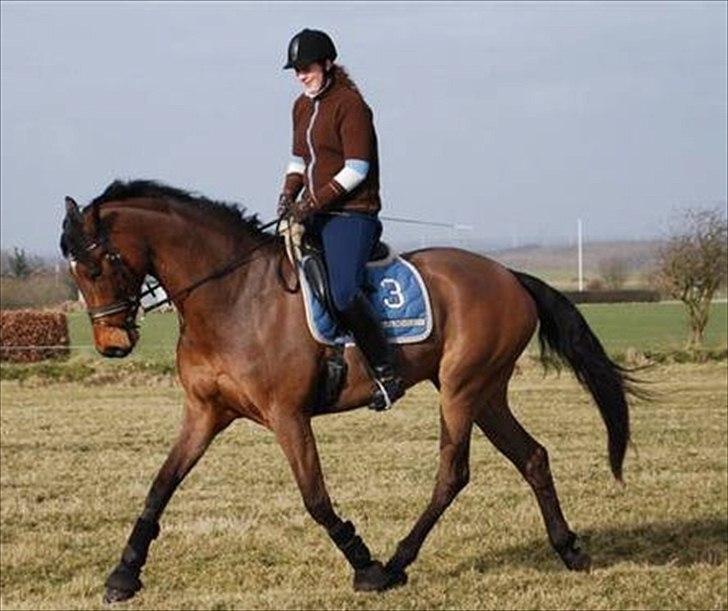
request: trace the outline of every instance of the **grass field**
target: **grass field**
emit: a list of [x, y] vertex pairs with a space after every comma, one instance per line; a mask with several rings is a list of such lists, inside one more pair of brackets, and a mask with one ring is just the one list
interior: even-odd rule
[[[682, 304], [670, 302], [664, 303], [608, 304], [586, 304], [579, 307], [610, 353], [622, 352], [631, 347], [641, 350], [675, 350], [683, 347], [687, 336], [686, 318]], [[141, 339], [131, 358], [173, 360], [178, 331], [177, 316], [172, 313], [150, 313], [141, 324]], [[728, 342], [728, 305], [724, 302], [713, 303], [710, 322], [706, 334], [706, 346], [712, 348], [724, 348]], [[91, 344], [90, 324], [85, 313], [77, 312], [69, 316], [71, 340], [75, 355], [98, 356]]]
[[[408, 586], [382, 595], [354, 594], [345, 562], [305, 512], [285, 460], [269, 431], [238, 421], [216, 441], [171, 502], [144, 572], [145, 590], [120, 609], [472, 609], [476, 608], [727, 609], [728, 533], [726, 362], [695, 365], [662, 365], [644, 372], [659, 399], [632, 406], [633, 435], [638, 451], [628, 452], [625, 488], [611, 480], [605, 454], [605, 431], [595, 408], [569, 375], [543, 377], [537, 368], [527, 368], [512, 381], [512, 404], [521, 421], [548, 449], [564, 512], [595, 561], [591, 575], [568, 573], [549, 547], [534, 497], [515, 470], [478, 434], [473, 434], [471, 482], [438, 525], [412, 568]], [[0, 606], [4, 609], [89, 609], [101, 607], [102, 586], [141, 507], [148, 486], [176, 433], [182, 393], [175, 387], [88, 386], [73, 384], [41, 386], [2, 382], [0, 466], [1, 505]], [[437, 396], [428, 385], [413, 389], [392, 412], [380, 415], [365, 410], [316, 420], [315, 426], [329, 489], [341, 514], [353, 520], [375, 554], [385, 559], [412, 524], [431, 493], [438, 447]]]

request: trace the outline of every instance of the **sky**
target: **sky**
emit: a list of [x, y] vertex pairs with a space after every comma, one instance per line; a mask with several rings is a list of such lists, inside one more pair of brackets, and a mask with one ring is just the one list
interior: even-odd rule
[[288, 40], [304, 27], [323, 29], [334, 38], [340, 57], [372, 108], [379, 142], [384, 217], [466, 225], [471, 229], [451, 229], [384, 220], [385, 238], [397, 243], [519, 246], [529, 243], [573, 242], [580, 217], [586, 240], [659, 238], [680, 208], [725, 204], [727, 197], [727, 2], [547, 2], [248, 2], [1, 2], [0, 7], [0, 240], [3, 248], [21, 247], [42, 255], [56, 255], [65, 195], [87, 204], [114, 179], [154, 179], [216, 199], [239, 202], [263, 220], [272, 219], [291, 147], [291, 106], [301, 87], [283, 68]]

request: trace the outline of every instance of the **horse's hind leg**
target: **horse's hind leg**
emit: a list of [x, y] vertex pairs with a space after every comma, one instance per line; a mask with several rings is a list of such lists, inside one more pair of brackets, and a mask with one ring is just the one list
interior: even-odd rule
[[409, 533], [398, 545], [395, 553], [386, 566], [387, 571], [393, 576], [398, 576], [401, 582], [405, 579], [404, 569], [415, 560], [427, 536], [438, 520], [460, 491], [467, 485], [469, 478], [469, 448], [472, 425], [472, 408], [474, 404], [472, 393], [461, 392], [455, 396], [448, 396], [445, 391], [441, 408], [440, 460], [435, 487], [430, 502]]
[[514, 464], [534, 491], [543, 517], [551, 544], [558, 553], [568, 568], [574, 570], [590, 570], [590, 557], [575, 546], [576, 536], [570, 529], [563, 515], [550, 470], [547, 452], [520, 424], [513, 415], [507, 403], [507, 382], [502, 387], [488, 403], [484, 409], [480, 410], [475, 419], [476, 423], [495, 446], [502, 453]]

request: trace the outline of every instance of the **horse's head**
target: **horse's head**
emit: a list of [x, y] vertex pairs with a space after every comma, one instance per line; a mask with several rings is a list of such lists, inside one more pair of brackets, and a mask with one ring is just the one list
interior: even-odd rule
[[113, 215], [106, 215], [102, 223], [98, 206], [94, 205], [82, 212], [72, 198], [66, 196], [66, 213], [63, 224], [60, 246], [64, 257], [69, 261], [71, 274], [87, 305], [87, 309], [92, 324], [95, 347], [105, 357], [124, 357], [132, 351], [139, 337], [135, 319], [140, 304], [139, 295], [148, 266], [146, 256], [133, 236], [117, 232], [112, 245], [109, 228]]

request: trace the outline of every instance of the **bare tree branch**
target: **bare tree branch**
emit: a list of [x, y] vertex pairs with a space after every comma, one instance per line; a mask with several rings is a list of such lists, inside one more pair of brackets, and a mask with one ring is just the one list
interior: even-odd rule
[[659, 251], [658, 258], [657, 278], [660, 285], [668, 294], [684, 303], [688, 314], [690, 330], [686, 348], [691, 349], [699, 348], [702, 344], [704, 332], [708, 322], [711, 302], [716, 292], [728, 277], [728, 224], [725, 208], [687, 209], [680, 219], [680, 224], [672, 232], [667, 242]]

